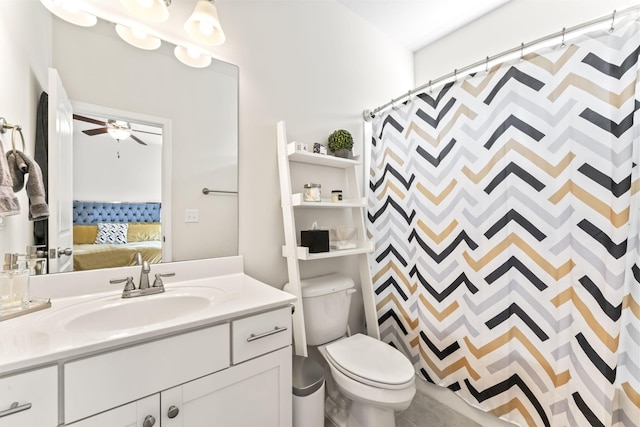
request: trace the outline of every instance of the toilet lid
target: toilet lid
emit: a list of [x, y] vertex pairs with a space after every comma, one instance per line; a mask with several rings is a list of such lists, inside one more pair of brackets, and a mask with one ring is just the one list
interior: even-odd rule
[[337, 368], [345, 374], [359, 381], [363, 379], [367, 383], [372, 382], [380, 384], [396, 385], [405, 384], [413, 380], [415, 374], [413, 365], [401, 352], [389, 345], [369, 336], [361, 334], [357, 334], [350, 337], [337, 341], [326, 346], [326, 351], [335, 364]]

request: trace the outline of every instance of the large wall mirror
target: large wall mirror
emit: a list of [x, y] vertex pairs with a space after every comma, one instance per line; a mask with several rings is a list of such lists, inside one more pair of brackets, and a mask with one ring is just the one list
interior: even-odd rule
[[[165, 44], [155, 51], [144, 51], [128, 45], [117, 36], [113, 24], [99, 19], [96, 27], [82, 28], [52, 17], [52, 65], [57, 71], [76, 114], [74, 145], [74, 179], [72, 199], [81, 202], [111, 203], [116, 202], [141, 203], [156, 202], [165, 208], [160, 240], [170, 237], [160, 244], [168, 246], [163, 262], [236, 255], [238, 251], [237, 173], [238, 167], [238, 67], [215, 59], [209, 67], [203, 69], [189, 68], [175, 59], [172, 45]], [[92, 135], [81, 132], [102, 128], [101, 123], [112, 119], [130, 122], [135, 130], [131, 133], [146, 144], [141, 144], [131, 137], [118, 140], [108, 134], [98, 131]], [[203, 193], [204, 188], [212, 190], [208, 195]]]

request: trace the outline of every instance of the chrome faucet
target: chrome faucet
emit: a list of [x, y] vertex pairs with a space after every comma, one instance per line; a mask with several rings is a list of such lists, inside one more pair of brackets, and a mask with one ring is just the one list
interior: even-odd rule
[[141, 266], [141, 270], [138, 289], [136, 289], [132, 276], [116, 279], [111, 279], [110, 283], [114, 284], [126, 282], [122, 294], [122, 298], [129, 298], [160, 293], [164, 292], [164, 286], [161, 279], [163, 277], [170, 277], [175, 275], [175, 273], [156, 274], [153, 286], [149, 285], [150, 264], [145, 259], [143, 262], [141, 253], [137, 252], [135, 256], [136, 263]]

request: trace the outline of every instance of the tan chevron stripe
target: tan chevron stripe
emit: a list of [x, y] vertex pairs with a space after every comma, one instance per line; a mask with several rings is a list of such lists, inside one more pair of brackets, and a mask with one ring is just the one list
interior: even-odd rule
[[493, 414], [497, 417], [500, 417], [509, 413], [516, 409], [526, 421], [528, 426], [532, 427], [536, 427], [536, 423], [530, 413], [526, 408], [524, 404], [517, 398], [514, 398], [508, 402], [488, 411]]
[[431, 193], [425, 186], [420, 183], [417, 184], [417, 189], [430, 201], [437, 206], [444, 200], [448, 197], [455, 188], [457, 184], [457, 180], [453, 179], [447, 187], [438, 195]]
[[608, 91], [600, 86], [595, 82], [570, 72], [552, 93], [547, 98], [553, 102], [554, 102], [570, 87], [575, 87], [584, 91], [619, 109], [622, 104], [635, 95], [636, 80], [633, 81], [618, 94]]
[[549, 198], [550, 203], [558, 204], [567, 194], [571, 193], [581, 201], [606, 218], [608, 218], [613, 226], [617, 228], [627, 224], [629, 217], [630, 208], [628, 207], [617, 214], [611, 207], [577, 185], [570, 180], [568, 180], [560, 189]]
[[623, 310], [625, 309], [629, 309], [634, 316], [639, 319], [640, 319], [640, 303], [639, 303], [635, 300], [631, 294], [627, 294], [623, 299], [622, 306]]
[[534, 344], [529, 340], [527, 336], [523, 333], [514, 325], [509, 331], [477, 349], [472, 343], [468, 337], [464, 337], [464, 341], [471, 352], [477, 359], [481, 359], [490, 353], [502, 347], [510, 345], [511, 340], [516, 339], [525, 347], [537, 362], [545, 371], [556, 388], [557, 388], [567, 383], [571, 377], [569, 370], [564, 371], [556, 374], [551, 365]]
[[413, 339], [409, 341], [410, 346], [413, 348], [419, 347], [421, 341], [418, 334]]
[[640, 178], [632, 183], [630, 190], [631, 191], [631, 195], [634, 195], [640, 191]]
[[390, 147], [386, 148], [383, 154], [381, 161], [376, 167], [380, 170], [384, 170], [385, 164], [387, 164], [392, 163], [387, 160], [389, 158], [393, 159], [396, 163], [400, 165], [404, 165], [404, 160], [396, 153], [390, 148], [388, 148]]
[[409, 290], [411, 295], [413, 295], [417, 289], [418, 285], [416, 283], [412, 286], [407, 278], [401, 269], [397, 267], [393, 261], [390, 261], [372, 277], [372, 282], [375, 283], [390, 270], [393, 270], [399, 279], [404, 283], [405, 287]]
[[455, 301], [444, 309], [441, 313], [434, 306], [430, 304], [428, 300], [422, 294], [418, 296], [420, 301], [431, 314], [434, 317], [440, 322], [441, 322], [447, 317], [454, 313], [459, 307], [459, 302]]
[[447, 119], [447, 126], [446, 126], [438, 132], [438, 136], [435, 138], [422, 129], [413, 121], [409, 125], [405, 133], [405, 138], [408, 139], [411, 133], [414, 132], [425, 141], [434, 147], [437, 147], [441, 141], [441, 135], [447, 135], [453, 126], [459, 126], [458, 121], [459, 117], [464, 114], [471, 119], [476, 119], [477, 114], [464, 104], [462, 104], [451, 117]]
[[585, 304], [574, 290], [573, 288], [568, 288], [552, 299], [551, 302], [557, 307], [565, 303], [570, 301], [578, 310], [587, 324], [593, 332], [600, 340], [611, 352], [615, 352], [617, 350], [619, 341], [619, 335], [615, 337], [611, 336], [595, 317], [589, 307]]
[[465, 251], [463, 255], [469, 266], [471, 266], [476, 272], [483, 268], [506, 250], [513, 244], [521, 250], [540, 267], [552, 277], [557, 280], [567, 275], [576, 264], [570, 259], [558, 268], [554, 267], [546, 258], [538, 253], [521, 238], [516, 233], [510, 233], [506, 238], [492, 249], [484, 256], [480, 260], [476, 261]]
[[545, 57], [533, 52], [526, 55], [522, 58], [529, 62], [549, 72], [550, 74], [555, 75], [568, 61], [578, 50], [578, 46], [574, 45], [570, 45], [562, 55], [555, 63]]
[[470, 84], [468, 79], [464, 80], [462, 84], [461, 83], [461, 88], [469, 93], [475, 97], [482, 93], [483, 91], [488, 85], [496, 73], [500, 68], [502, 64], [498, 64], [491, 67], [485, 78], [481, 81], [479, 85], [474, 87], [472, 84]]
[[395, 306], [393, 309], [395, 313], [400, 313], [402, 317], [411, 330], [415, 330], [419, 324], [419, 318], [412, 320], [409, 314], [405, 311], [403, 307], [403, 303], [398, 300], [392, 292], [376, 304], [376, 309], [379, 313], [386, 304], [391, 303]]
[[387, 180], [385, 184], [385, 185], [380, 193], [377, 197], [378, 200], [381, 200], [386, 197], [387, 190], [390, 190], [394, 192], [398, 198], [403, 199], [406, 197], [405, 193], [392, 182]]
[[444, 229], [440, 234], [436, 234], [433, 230], [431, 230], [420, 218], [417, 223], [418, 227], [434, 242], [439, 244], [452, 233], [454, 232], [457, 227], [459, 223], [455, 219], [451, 222], [449, 226]]
[[495, 165], [511, 151], [517, 152], [535, 165], [549, 175], [556, 178], [569, 166], [575, 157], [574, 153], [570, 152], [555, 166], [552, 165], [533, 151], [511, 138], [489, 161], [485, 167], [477, 174], [474, 174], [466, 165], [462, 168], [462, 172], [473, 182], [477, 184], [488, 175]]
[[632, 385], [628, 382], [626, 382], [621, 384], [621, 386], [625, 393], [629, 399], [634, 405], [640, 409], [640, 392], [634, 389]]
[[421, 345], [420, 352], [423, 359], [435, 374], [441, 379], [461, 369], [466, 369], [470, 376], [476, 381], [480, 380], [480, 375], [473, 369], [465, 357], [462, 357], [458, 360], [450, 364], [443, 369], [439, 369], [432, 361], [430, 357], [425, 352]]

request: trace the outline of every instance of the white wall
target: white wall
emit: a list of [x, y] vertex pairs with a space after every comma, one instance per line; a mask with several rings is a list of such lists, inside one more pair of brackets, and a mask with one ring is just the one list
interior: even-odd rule
[[[221, 1], [215, 2], [228, 40], [218, 50], [221, 55], [240, 67], [240, 207], [239, 211], [240, 231], [239, 253], [244, 256], [246, 273], [279, 288], [288, 280], [285, 260], [280, 253], [284, 240], [276, 151], [276, 122], [285, 120], [290, 141], [324, 141], [333, 130], [340, 128], [350, 130], [359, 145], [362, 139], [362, 110], [376, 106], [413, 87], [412, 53], [394, 44], [384, 35], [333, 0], [316, 1]], [[327, 273], [347, 267], [348, 258], [325, 262], [303, 263], [303, 275]]]
[[461, 29], [420, 50], [415, 53], [415, 86], [419, 86], [461, 68], [482, 60], [488, 56], [492, 56], [545, 36], [599, 17], [612, 14], [613, 10], [619, 11], [637, 4], [636, 0], [513, 0], [512, 1]]
[[[49, 40], [43, 38], [41, 34], [49, 34], [51, 27], [51, 16], [38, 2], [19, 0], [3, 0], [0, 15], [0, 52], [2, 52], [2, 69], [0, 73], [0, 117], [4, 117], [9, 123], [22, 125], [28, 155], [33, 156], [37, 105], [40, 94], [47, 83], [47, 68], [51, 61], [51, 48]], [[32, 223], [28, 221], [28, 200], [24, 190], [18, 192], [21, 214], [0, 219], [4, 225], [0, 225], [0, 256], [6, 252], [24, 252], [26, 245], [32, 243]], [[11, 148], [11, 132], [0, 135], [5, 151]]]

